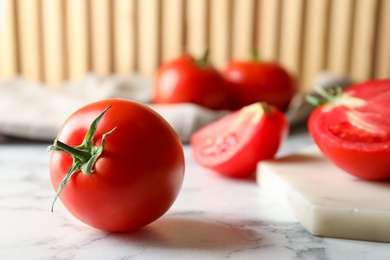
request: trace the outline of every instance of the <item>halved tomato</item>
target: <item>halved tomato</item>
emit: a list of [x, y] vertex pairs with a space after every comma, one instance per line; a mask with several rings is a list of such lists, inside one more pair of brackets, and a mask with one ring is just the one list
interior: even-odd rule
[[192, 148], [192, 153], [195, 161], [204, 167], [209, 168], [223, 175], [235, 177], [244, 177], [249, 175], [255, 171], [257, 163], [262, 160], [272, 158], [276, 153], [282, 141], [288, 135], [288, 123], [283, 113], [273, 106], [263, 103], [255, 103], [230, 114], [221, 119], [206, 126], [195, 132], [191, 138], [190, 144]]
[[348, 87], [344, 92], [340, 91], [332, 93], [320, 92], [321, 96], [325, 99], [323, 104], [314, 110], [310, 116], [308, 123], [308, 129], [314, 140], [324, 155], [337, 166], [346, 172], [363, 179], [372, 180], [390, 179], [390, 80], [372, 80]]

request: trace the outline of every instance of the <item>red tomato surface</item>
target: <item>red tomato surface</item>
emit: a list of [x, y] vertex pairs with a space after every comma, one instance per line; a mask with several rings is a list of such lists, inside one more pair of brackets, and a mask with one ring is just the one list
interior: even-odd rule
[[262, 160], [272, 158], [277, 151], [283, 139], [287, 136], [288, 130], [288, 124], [283, 113], [274, 107], [261, 103], [256, 103], [245, 107], [228, 115], [221, 119], [202, 128], [193, 134], [190, 143], [194, 160], [201, 165], [211, 169], [223, 175], [235, 177], [244, 177], [250, 175], [255, 171], [257, 163]]
[[266, 102], [277, 107], [279, 110], [284, 111], [286, 110], [296, 90], [294, 81], [287, 71], [280, 65], [276, 63], [264, 62], [257, 60], [251, 61], [231, 61], [223, 71], [223, 75], [231, 93], [232, 98], [231, 103], [233, 110], [258, 102]]
[[224, 80], [218, 71], [210, 65], [199, 65], [196, 60], [188, 54], [185, 54], [175, 59], [164, 64], [158, 69], [155, 78], [153, 90], [153, 102], [157, 104], [166, 103], [192, 103], [211, 109], [218, 110], [227, 108], [228, 96]]
[[309, 119], [308, 126], [309, 131], [317, 145], [326, 157], [337, 166], [346, 172], [363, 179], [372, 180], [390, 179], [390, 80], [372, 80], [348, 87], [341, 96], [315, 109], [312, 113]]
[[[74, 112], [66, 121], [59, 132], [57, 139], [68, 145], [80, 145], [93, 120], [105, 109], [110, 106], [98, 125], [94, 139], [95, 145], [101, 145], [102, 135], [116, 127], [115, 131], [106, 137], [104, 150], [94, 165], [94, 171], [88, 175], [80, 171], [76, 172], [69, 180], [59, 197], [65, 206], [76, 218], [93, 227], [108, 231], [131, 231], [139, 228], [155, 220], [164, 214], [170, 207], [176, 198], [182, 185], [184, 173], [184, 155], [181, 142], [172, 127], [158, 114], [144, 105], [127, 100], [117, 99], [108, 99], [87, 105]], [[50, 165], [50, 175], [53, 187], [56, 191], [72, 164], [72, 158], [67, 153], [54, 151], [51, 156]]]

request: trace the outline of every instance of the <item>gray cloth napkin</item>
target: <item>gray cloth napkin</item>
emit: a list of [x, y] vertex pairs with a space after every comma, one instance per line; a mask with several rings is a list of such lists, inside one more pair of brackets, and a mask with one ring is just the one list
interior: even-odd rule
[[[183, 143], [187, 143], [194, 131], [230, 113], [229, 111], [214, 111], [192, 104], [187, 103], [170, 105], [151, 105], [152, 89], [152, 82], [136, 74], [125, 76], [113, 76], [101, 77], [91, 74], [79, 82], [66, 82], [57, 90], [50, 89], [42, 84], [30, 82], [22, 78], [16, 78], [5, 81], [0, 81], [0, 135], [10, 136], [36, 140], [51, 141], [55, 139], [60, 128], [69, 115], [82, 106], [101, 99], [116, 97], [128, 99], [147, 104], [166, 119], [176, 131]], [[286, 113], [288, 119], [292, 127], [305, 122], [313, 107], [305, 102], [303, 94], [297, 94]], [[313, 85], [331, 86], [335, 85], [346, 86], [352, 83], [347, 79], [328, 73], [322, 73]]]
[[6, 81], [0, 81], [0, 134], [10, 136], [36, 140], [51, 141], [55, 139], [60, 128], [66, 119], [76, 110], [86, 104], [103, 99], [116, 97], [128, 99], [147, 104], [166, 119], [175, 130], [184, 144], [188, 142], [192, 133], [201, 127], [212, 122], [229, 113], [228, 111], [212, 111], [196, 105], [186, 103], [174, 105], [151, 105], [152, 89], [152, 82], [138, 75], [130, 75], [125, 77], [115, 76], [101, 77], [91, 74], [81, 81], [64, 83], [58, 90], [52, 90], [41, 84], [27, 81], [21, 77]]

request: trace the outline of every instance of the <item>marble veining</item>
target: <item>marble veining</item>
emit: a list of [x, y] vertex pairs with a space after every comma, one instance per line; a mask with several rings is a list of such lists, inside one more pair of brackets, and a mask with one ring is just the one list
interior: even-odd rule
[[[50, 154], [46, 150], [47, 143], [8, 142], [4, 139], [0, 145], [0, 259], [162, 259], [303, 259], [390, 259], [389, 244], [316, 237], [307, 232], [288, 211], [273, 198], [267, 197], [265, 192], [257, 186], [254, 178], [239, 180], [225, 178], [198, 166], [191, 159], [190, 148], [185, 146], [187, 165], [184, 183], [178, 198], [172, 207], [164, 216], [153, 223], [133, 233], [108, 233], [88, 227], [70, 215], [60, 202], [56, 204], [53, 213], [49, 212], [54, 193], [50, 183], [48, 170]], [[288, 153], [311, 143], [307, 135], [296, 134], [282, 148], [280, 155]]]

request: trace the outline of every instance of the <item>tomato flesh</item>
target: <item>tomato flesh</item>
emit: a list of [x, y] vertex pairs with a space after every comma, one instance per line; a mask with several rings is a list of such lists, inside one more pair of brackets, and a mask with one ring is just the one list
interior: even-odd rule
[[364, 130], [353, 126], [350, 122], [342, 122], [337, 124], [329, 126], [329, 131], [336, 136], [341, 139], [346, 140], [352, 142], [360, 142], [371, 143], [386, 142], [390, 140], [390, 134], [388, 133], [383, 134], [381, 133], [375, 133], [367, 131]]
[[[326, 158], [338, 167], [348, 173], [359, 178], [369, 180], [381, 180], [390, 179], [390, 114], [388, 108], [390, 101], [390, 80], [373, 80], [349, 86], [345, 91], [342, 98], [347, 102], [331, 103], [320, 106], [313, 111], [309, 118], [308, 125], [308, 129], [315, 142], [318, 146]], [[354, 100], [350, 103], [348, 100]]]
[[190, 143], [194, 160], [201, 165], [223, 175], [233, 177], [244, 177], [250, 175], [255, 171], [257, 163], [262, 160], [272, 158], [277, 151], [282, 141], [286, 137], [288, 130], [288, 124], [282, 112], [272, 106], [268, 107], [267, 111], [263, 110], [261, 103], [255, 103], [232, 113], [225, 117], [209, 125], [204, 127], [193, 134]]

